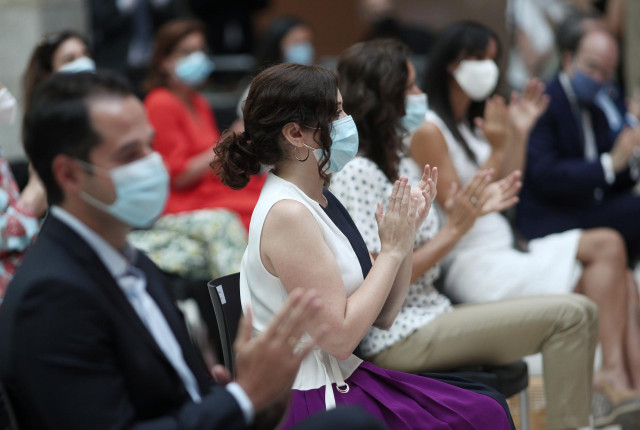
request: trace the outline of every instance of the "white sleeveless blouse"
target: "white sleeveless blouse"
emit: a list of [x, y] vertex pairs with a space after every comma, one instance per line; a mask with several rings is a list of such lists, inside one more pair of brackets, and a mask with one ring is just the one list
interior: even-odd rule
[[[242, 260], [240, 276], [240, 290], [243, 309], [250, 304], [253, 312], [253, 328], [255, 332], [263, 332], [272, 318], [281, 308], [287, 297], [287, 292], [280, 279], [269, 273], [263, 265], [260, 255], [260, 242], [263, 225], [267, 215], [276, 202], [287, 199], [298, 201], [307, 207], [316, 220], [322, 232], [325, 241], [334, 254], [342, 275], [346, 296], [350, 296], [364, 281], [360, 264], [354, 250], [346, 237], [332, 221], [319, 204], [308, 196], [295, 185], [273, 174], [269, 173], [252, 216], [249, 231], [248, 245]], [[342, 387], [345, 379], [349, 377], [362, 361], [354, 355], [345, 360], [339, 360], [317, 347], [303, 362], [293, 385], [294, 390], [309, 390], [325, 386], [325, 399], [328, 409], [335, 406], [331, 384], [335, 382]], [[309, 335], [304, 336], [302, 342], [309, 340]]]

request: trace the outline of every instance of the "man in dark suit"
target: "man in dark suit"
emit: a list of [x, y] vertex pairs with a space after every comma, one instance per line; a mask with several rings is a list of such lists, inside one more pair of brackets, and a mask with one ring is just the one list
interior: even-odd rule
[[627, 114], [622, 94], [613, 84], [618, 62], [618, 45], [614, 38], [604, 30], [594, 30], [578, 35], [563, 54], [563, 67], [561, 73], [546, 88], [551, 99], [549, 107], [532, 131], [527, 152], [526, 169], [521, 199], [517, 209], [517, 228], [529, 239], [575, 228], [611, 227], [619, 231], [625, 239], [632, 258], [640, 256], [640, 197], [632, 191], [640, 173], [638, 162], [640, 138], [636, 119]]
[[[35, 94], [25, 119], [24, 142], [27, 153], [46, 188], [51, 212], [9, 287], [0, 311], [0, 378], [12, 402], [23, 430], [150, 429], [246, 429], [276, 402], [286, 398], [301, 361], [316, 341], [298, 350], [296, 345], [306, 329], [318, 340], [324, 329], [308, 327], [321, 306], [314, 293], [293, 292], [283, 309], [263, 333], [252, 339], [250, 316], [241, 325], [236, 343], [237, 379], [223, 387], [212, 380], [190, 342], [182, 317], [165, 289], [162, 273], [151, 261], [125, 242], [130, 228], [148, 226], [162, 211], [167, 195], [168, 177], [160, 157], [150, 148], [153, 134], [142, 105], [122, 81], [109, 75], [82, 73], [53, 75]], [[377, 428], [370, 418], [352, 410], [340, 410], [318, 415], [299, 428]], [[228, 378], [219, 368], [217, 374]]]

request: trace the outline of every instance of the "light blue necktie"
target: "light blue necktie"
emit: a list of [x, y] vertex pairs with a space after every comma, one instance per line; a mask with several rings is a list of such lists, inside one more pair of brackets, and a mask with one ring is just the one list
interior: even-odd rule
[[181, 348], [161, 311], [156, 303], [146, 290], [146, 276], [142, 271], [133, 266], [129, 266], [126, 273], [118, 278], [118, 283], [124, 291], [129, 301], [159, 346], [182, 380], [186, 389], [194, 402], [200, 402], [201, 398], [195, 378], [192, 372], [185, 362]]

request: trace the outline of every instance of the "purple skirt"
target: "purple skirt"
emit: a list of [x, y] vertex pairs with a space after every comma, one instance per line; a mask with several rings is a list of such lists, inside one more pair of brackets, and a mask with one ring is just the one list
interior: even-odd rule
[[[346, 381], [350, 388], [348, 393], [344, 394], [337, 391], [334, 383], [333, 388], [336, 404], [357, 404], [384, 422], [393, 430], [408, 429], [510, 430], [510, 423], [505, 411], [497, 401], [490, 397], [418, 375], [378, 368], [371, 363], [364, 361]], [[289, 414], [282, 428], [287, 429], [315, 413], [326, 409], [324, 396], [325, 386], [307, 391], [293, 390]]]

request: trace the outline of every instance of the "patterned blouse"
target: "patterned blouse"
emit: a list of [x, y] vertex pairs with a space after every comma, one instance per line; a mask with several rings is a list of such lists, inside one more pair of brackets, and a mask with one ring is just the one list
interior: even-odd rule
[[5, 293], [6, 288], [23, 256], [26, 249], [33, 241], [39, 229], [39, 220], [36, 215], [18, 203], [20, 195], [19, 190], [7, 161], [0, 150], [0, 265], [0, 302]]
[[[393, 185], [373, 161], [359, 156], [347, 164], [340, 172], [332, 175], [330, 189], [349, 212], [365, 241], [369, 250], [373, 254], [379, 253], [381, 247], [375, 217], [377, 202], [381, 202], [386, 209]], [[360, 349], [365, 356], [372, 356], [391, 346], [431, 321], [439, 314], [450, 311], [452, 307], [448, 298], [438, 293], [433, 284], [440, 274], [440, 265], [435, 265], [410, 286], [401, 310], [391, 328], [387, 331], [372, 327], [360, 344]], [[439, 224], [436, 209], [433, 207], [416, 236], [415, 249], [420, 247], [438, 232]], [[416, 186], [421, 178], [422, 172], [411, 159], [402, 158], [399, 168], [399, 175], [408, 177], [410, 185]]]

